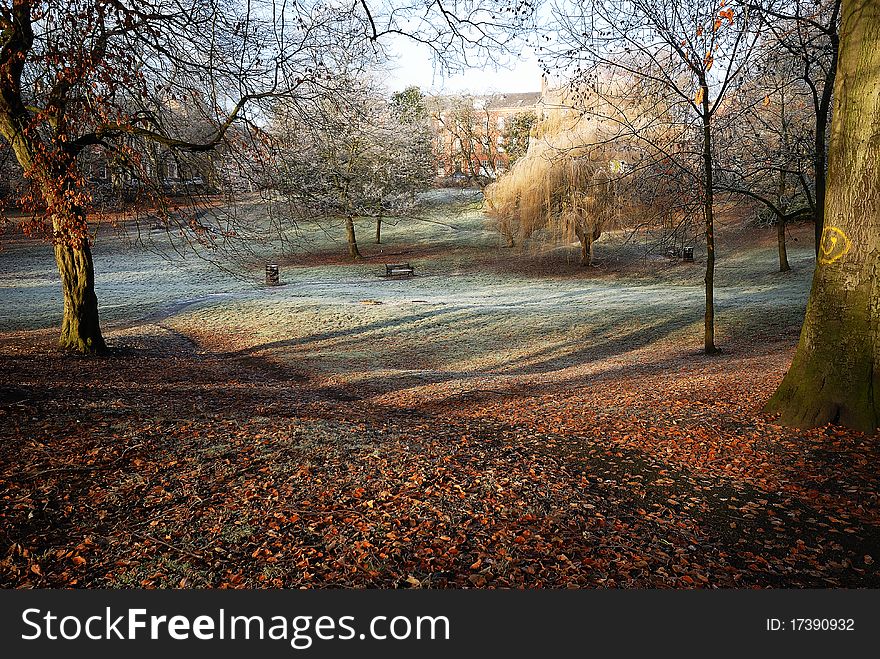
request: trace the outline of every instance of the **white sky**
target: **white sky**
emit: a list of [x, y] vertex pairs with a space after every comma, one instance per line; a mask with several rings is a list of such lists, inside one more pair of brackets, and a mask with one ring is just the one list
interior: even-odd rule
[[526, 51], [519, 59], [512, 62], [511, 68], [487, 69], [478, 68], [470, 69], [465, 73], [453, 76], [446, 75], [441, 71], [434, 69], [429, 48], [408, 39], [400, 38], [391, 43], [389, 50], [398, 57], [395, 69], [390, 71], [385, 83], [391, 91], [399, 91], [410, 85], [417, 85], [422, 92], [449, 93], [471, 92], [475, 93], [498, 92], [516, 93], [521, 92], [536, 92], [541, 90], [541, 71], [536, 58], [531, 51]]

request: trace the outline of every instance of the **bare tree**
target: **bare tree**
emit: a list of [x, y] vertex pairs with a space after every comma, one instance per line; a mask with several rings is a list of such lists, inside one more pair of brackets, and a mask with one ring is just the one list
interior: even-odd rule
[[806, 86], [812, 109], [812, 193], [808, 197], [814, 224], [816, 254], [819, 255], [824, 221], [827, 173], [828, 128], [831, 121], [833, 92], [838, 59], [841, 0], [760, 0], [748, 6], [765, 16], [764, 29], [772, 35], [771, 46], [777, 51], [776, 60], [779, 54], [785, 54], [796, 66], [795, 78]]
[[760, 203], [759, 217], [766, 216], [776, 225], [779, 266], [781, 272], [789, 271], [786, 241], [786, 227], [789, 221], [813, 217], [813, 119], [809, 91], [800, 78], [800, 62], [796, 61], [786, 52], [778, 50], [771, 38], [766, 42], [749, 78], [731, 99], [717, 135], [717, 150], [719, 154], [719, 189]]
[[337, 76], [337, 91], [332, 98], [318, 103], [306, 117], [282, 111], [274, 125], [279, 143], [277, 187], [285, 196], [294, 217], [332, 223], [341, 220], [344, 224], [349, 255], [356, 260], [362, 257], [357, 241], [355, 223], [359, 218], [370, 217], [377, 221], [377, 243], [381, 240], [381, 219], [386, 216], [400, 216], [408, 213], [416, 202], [416, 192], [426, 187], [431, 179], [431, 163], [430, 143], [424, 116], [420, 117], [411, 104], [391, 103], [367, 76], [362, 74], [356, 77]]
[[[547, 45], [542, 46], [544, 66], [572, 79], [584, 95], [579, 109], [587, 114], [597, 93], [603, 99], [600, 110], [605, 120], [616, 120], [622, 134], [645, 143], [644, 151], [654, 161], [672, 161], [681, 174], [691, 177], [702, 206], [706, 244], [704, 349], [707, 354], [715, 353], [715, 307], [714, 303], [716, 159], [714, 145], [716, 123], [729, 93], [739, 82], [759, 40], [761, 15], [751, 11], [748, 6], [734, 1], [728, 7], [724, 0], [591, 0], [585, 3], [560, 4], [554, 9], [551, 28], [555, 36], [545, 35]], [[661, 141], [655, 139], [659, 132], [646, 130], [646, 116], [636, 121], [627, 112], [615, 110], [621, 90], [633, 90], [635, 82], [661, 106], [651, 116], [670, 119]], [[622, 107], [630, 108], [628, 99]]]
[[[384, 198], [407, 200], [407, 207], [415, 207], [417, 192], [427, 188], [435, 179], [433, 144], [434, 136], [426, 98], [418, 87], [412, 86], [392, 95], [390, 121], [395, 131], [394, 139], [389, 142], [397, 165], [391, 168], [390, 175], [383, 189]], [[380, 202], [377, 206], [379, 214], [376, 218], [376, 243], [381, 244], [382, 214], [387, 205]], [[392, 203], [391, 208], [399, 211], [402, 205]]]
[[[321, 80], [321, 44], [354, 26], [336, 17], [322, 19], [321, 25], [310, 24], [311, 36], [288, 13], [273, 16], [271, 8], [255, 3], [223, 10], [213, 4], [143, 0], [133, 3], [101, 2], [90, 0], [33, 3], [29, 0], [13, 0], [0, 8], [0, 23], [3, 29], [0, 56], [0, 133], [11, 146], [31, 191], [22, 204], [35, 213], [30, 226], [52, 239], [64, 294], [64, 312], [60, 345], [86, 353], [106, 348], [100, 329], [87, 217], [92, 203], [80, 164], [88, 154], [98, 153], [123, 165], [132, 177], [144, 183], [150, 176], [143, 156], [152, 142], [173, 154], [209, 152], [225, 141], [235, 123], [248, 121], [250, 108], [269, 98], [295, 94]], [[159, 109], [175, 103], [202, 109], [207, 130], [197, 135], [188, 134]], [[290, 38], [279, 39], [278, 27], [288, 29]]]

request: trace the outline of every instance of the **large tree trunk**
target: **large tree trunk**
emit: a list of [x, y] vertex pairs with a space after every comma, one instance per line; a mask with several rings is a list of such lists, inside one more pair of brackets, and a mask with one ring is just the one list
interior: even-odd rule
[[703, 127], [704, 193], [705, 234], [707, 251], [705, 279], [704, 346], [705, 355], [717, 352], [715, 344], [714, 305], [714, 279], [715, 257], [714, 222], [714, 189], [711, 131], [711, 117], [709, 113], [708, 87], [705, 80], [701, 80], [702, 91]]
[[880, 374], [875, 366], [880, 355], [880, 206], [877, 202], [880, 197], [880, 5], [874, 0], [844, 0], [839, 58], [834, 94], [837, 103], [832, 121], [825, 223], [804, 324], [792, 366], [765, 409], [781, 413], [781, 422], [800, 427], [813, 427], [832, 422], [873, 433], [880, 421]]
[[55, 257], [61, 280], [64, 303], [64, 311], [59, 346], [82, 353], [98, 353], [107, 350], [99, 325], [97, 298], [94, 289], [94, 268], [90, 247], [84, 239], [80, 245], [74, 246], [60, 243], [55, 245]]
[[376, 244], [381, 244], [381, 235], [382, 217], [378, 216], [376, 219], [376, 241], [375, 239]]
[[363, 258], [359, 251], [356, 239], [355, 229], [352, 217], [346, 217], [346, 222], [345, 222], [349, 254], [353, 258], [359, 260]]

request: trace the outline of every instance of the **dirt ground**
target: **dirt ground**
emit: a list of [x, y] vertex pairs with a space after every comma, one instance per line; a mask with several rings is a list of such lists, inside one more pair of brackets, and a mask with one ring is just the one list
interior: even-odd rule
[[[220, 270], [208, 261], [167, 257], [111, 238], [96, 245], [97, 286], [111, 357], [88, 359], [57, 353], [52, 344], [61, 309], [49, 249], [18, 242], [0, 254], [0, 582], [9, 586], [170, 587], [733, 587], [877, 587], [880, 544], [876, 438], [829, 427], [804, 432], [780, 427], [760, 410], [788, 367], [808, 292], [813, 260], [808, 228], [796, 227], [790, 234], [791, 273], [776, 273], [774, 234], [731, 223], [720, 235], [717, 287], [719, 357], [701, 356], [702, 263], [687, 264], [650, 257], [624, 232], [605, 236], [596, 246], [598, 267], [578, 268], [572, 247], [502, 248], [476, 208], [465, 197], [427, 212], [421, 220], [387, 222], [382, 245], [370, 245], [371, 226], [360, 227], [365, 262], [349, 264], [333, 227], [300, 227], [300, 249], [284, 250], [271, 241]], [[407, 280], [385, 280], [383, 262], [411, 261], [418, 276]], [[259, 282], [267, 259], [281, 263], [283, 286], [267, 288]]]

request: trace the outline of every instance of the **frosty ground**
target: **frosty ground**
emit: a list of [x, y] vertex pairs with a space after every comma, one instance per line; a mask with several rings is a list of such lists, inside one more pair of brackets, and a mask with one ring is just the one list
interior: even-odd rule
[[[321, 223], [286, 236], [286, 248], [267, 240], [253, 252], [227, 261], [222, 253], [180, 256], [165, 244], [164, 232], [152, 230], [146, 245], [130, 244], [109, 233], [96, 242], [95, 257], [102, 322], [112, 342], [115, 332], [155, 323], [204, 343], [204, 350], [244, 350], [282, 361], [299, 370], [312, 370], [366, 379], [387, 371], [402, 376], [547, 374], [591, 361], [584, 356], [616, 356], [673, 335], [684, 350], [697, 349], [703, 304], [702, 265], [645, 258], [638, 239], [623, 231], [605, 237], [597, 248], [600, 267], [582, 272], [575, 264], [573, 250], [532, 246], [523, 250], [504, 249], [467, 191], [452, 197], [460, 202], [431, 208], [417, 219], [385, 221], [382, 245], [370, 245], [372, 226], [361, 226], [361, 245], [368, 259], [359, 265], [347, 261], [342, 229]], [[721, 342], [737, 333], [788, 331], [800, 321], [808, 288], [812, 257], [808, 245], [792, 249], [793, 274], [775, 273], [775, 248], [770, 244], [723, 253], [718, 266], [716, 298]], [[55, 329], [61, 321], [59, 284], [50, 249], [28, 241], [8, 247], [0, 262], [0, 290], [5, 302], [0, 309], [0, 330]], [[412, 261], [418, 276], [409, 280], [385, 280], [383, 262]], [[283, 287], [262, 286], [263, 261], [281, 259]]]
[[[342, 228], [308, 223], [229, 258], [169, 257], [162, 230], [145, 233], [145, 245], [102, 234], [95, 245], [96, 285], [111, 358], [85, 359], [57, 354], [51, 343], [61, 315], [59, 287], [48, 247], [17, 241], [0, 254], [2, 472], [0, 580], [16, 586], [652, 586], [877, 586], [878, 512], [876, 439], [828, 427], [807, 432], [781, 428], [759, 410], [787, 369], [802, 317], [813, 264], [809, 229], [795, 228], [790, 237], [791, 273], [777, 273], [774, 234], [730, 221], [720, 233], [716, 293], [720, 357], [700, 355], [703, 298], [701, 253], [691, 265], [646, 255], [639, 235], [608, 233], [597, 245], [598, 268], [578, 268], [573, 246], [505, 248], [467, 193], [445, 195], [416, 218], [386, 221], [381, 245], [371, 244], [372, 225], [359, 226], [364, 262], [347, 261]], [[384, 262], [412, 262], [416, 278], [385, 280]], [[264, 287], [261, 270], [268, 259], [280, 262], [283, 286]]]

